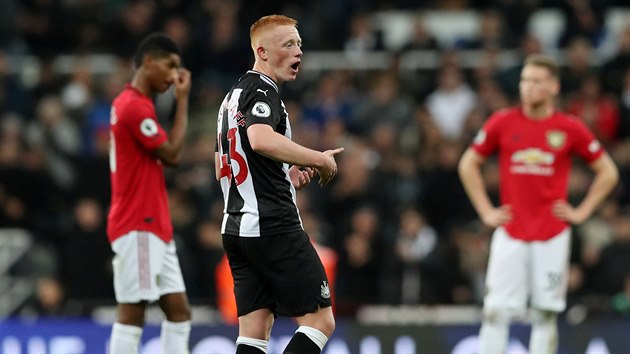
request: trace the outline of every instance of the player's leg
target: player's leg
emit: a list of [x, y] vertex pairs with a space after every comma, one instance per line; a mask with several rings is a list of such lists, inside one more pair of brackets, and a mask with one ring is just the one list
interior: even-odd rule
[[146, 302], [132, 304], [120, 303], [117, 308], [117, 321], [113, 324], [112, 329], [109, 348], [109, 354], [138, 353], [140, 340], [143, 331], [143, 327], [145, 318]]
[[558, 344], [557, 313], [553, 311], [542, 310], [534, 308], [532, 308], [530, 312], [530, 320], [532, 328], [530, 337], [529, 350], [530, 353], [534, 353], [547, 354], [556, 353]]
[[129, 353], [138, 353], [140, 340], [143, 330], [147, 303], [158, 299], [159, 295], [156, 279], [156, 273], [151, 271], [151, 263], [150, 259], [152, 254], [157, 257], [161, 257], [162, 249], [152, 247], [151, 240], [154, 236], [146, 232], [133, 231], [116, 240], [112, 245], [115, 256], [113, 260], [114, 284], [116, 298], [118, 305], [117, 322], [113, 325], [110, 343], [110, 354]]
[[189, 353], [189, 340], [191, 328], [191, 320], [190, 310], [186, 293], [180, 292], [163, 295], [159, 300], [160, 307], [164, 313], [166, 318], [161, 325], [161, 332], [160, 336], [163, 353]]
[[285, 349], [284, 354], [319, 354], [335, 329], [335, 323], [331, 307], [331, 293], [323, 265], [307, 234], [301, 231], [270, 238], [268, 245], [269, 251], [265, 263], [257, 264], [267, 274], [273, 275], [269, 278], [277, 302], [279, 315], [293, 317], [297, 320], [299, 327]]
[[531, 353], [556, 353], [558, 342], [557, 314], [565, 310], [570, 248], [570, 229], [567, 228], [557, 236], [545, 242], [535, 242], [532, 246], [532, 257], [534, 261], [532, 265], [532, 308], [530, 315], [532, 330], [529, 347]]
[[[163, 353], [188, 353], [189, 349], [189, 340], [191, 328], [191, 313], [181, 270], [176, 252], [175, 242], [173, 240], [170, 244], [166, 245], [166, 251], [163, 257], [159, 274], [159, 287], [161, 296], [159, 302], [161, 310], [164, 312], [166, 319], [162, 322], [161, 329], [161, 340]], [[154, 242], [163, 242], [159, 239]]]
[[505, 353], [509, 336], [509, 327], [511, 319], [514, 315], [525, 310], [527, 295], [527, 267], [528, 263], [527, 252], [527, 245], [523, 242], [512, 239], [503, 228], [499, 226], [492, 236], [489, 264], [486, 277], [486, 295], [484, 299], [483, 318], [479, 338], [479, 354], [486, 354]]
[[334, 317], [332, 311], [332, 307], [328, 307], [320, 308], [315, 312], [298, 317], [296, 319], [300, 327], [296, 331], [294, 335], [284, 351], [285, 354], [312, 353], [320, 353], [333, 332], [335, 327]]
[[255, 310], [239, 317], [239, 336], [236, 341], [237, 347], [236, 354], [258, 354], [267, 352], [267, 347], [274, 319], [274, 315], [271, 310], [265, 308], [261, 309]]
[[[234, 291], [236, 300], [239, 325], [239, 336], [236, 341], [237, 346], [236, 354], [257, 354], [266, 353], [274, 317], [273, 308], [275, 308], [275, 301], [269, 285], [259, 271], [242, 252], [241, 243], [260, 243], [260, 239], [242, 239], [237, 236], [223, 235], [223, 245], [227, 256], [234, 281]], [[254, 253], [264, 257], [266, 251], [253, 244]]]

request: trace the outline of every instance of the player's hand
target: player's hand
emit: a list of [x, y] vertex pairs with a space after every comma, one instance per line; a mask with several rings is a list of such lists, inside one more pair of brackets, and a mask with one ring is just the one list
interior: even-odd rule
[[325, 163], [322, 167], [316, 169], [320, 177], [319, 181], [319, 185], [323, 187], [329, 183], [333, 179], [337, 172], [337, 166], [334, 156], [344, 151], [344, 148], [336, 148], [338, 149], [328, 150], [324, 151], [323, 153], [326, 158]]
[[568, 222], [572, 224], [580, 224], [586, 220], [589, 217], [583, 213], [578, 209], [573, 207], [572, 205], [567, 202], [563, 200], [557, 200], [552, 207], [552, 212], [555, 216], [561, 220]]
[[184, 68], [180, 68], [178, 71], [178, 76], [175, 81], [175, 95], [177, 99], [187, 99], [189, 95], [191, 86], [191, 75], [190, 71]]
[[500, 226], [507, 222], [508, 222], [512, 219], [511, 206], [509, 205], [503, 205], [499, 207], [491, 209], [483, 215], [481, 215], [482, 222], [486, 225], [495, 228]]
[[314, 177], [315, 171], [313, 168], [308, 167], [302, 168], [298, 166], [292, 166], [289, 170], [289, 174], [291, 182], [295, 188], [299, 190], [301, 189], [310, 183], [312, 178]]

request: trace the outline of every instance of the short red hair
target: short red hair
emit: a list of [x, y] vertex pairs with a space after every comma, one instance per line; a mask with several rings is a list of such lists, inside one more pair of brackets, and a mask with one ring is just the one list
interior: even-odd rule
[[255, 22], [250, 28], [250, 36], [251, 44], [255, 51], [255, 38], [257, 38], [261, 32], [277, 26], [289, 25], [297, 27], [297, 20], [284, 15], [279, 15], [275, 14], [262, 17]]

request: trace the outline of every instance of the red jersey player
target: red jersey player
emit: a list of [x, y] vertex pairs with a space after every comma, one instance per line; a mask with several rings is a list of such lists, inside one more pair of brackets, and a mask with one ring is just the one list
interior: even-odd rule
[[[118, 305], [118, 320], [113, 326], [110, 344], [110, 353], [138, 353], [147, 303], [158, 300], [167, 319], [162, 323], [161, 340], [164, 353], [188, 353], [188, 343], [190, 330], [190, 310], [173, 238], [162, 164], [176, 165], [181, 158], [187, 124], [188, 99], [190, 88], [190, 72], [180, 68], [181, 58], [176, 44], [167, 36], [157, 33], [146, 37], [139, 46], [134, 58], [135, 72], [132, 82], [115, 98], [111, 110], [110, 135], [110, 161], [112, 192], [111, 205], [108, 217], [108, 237], [115, 255], [113, 262], [115, 295]], [[151, 96], [158, 92], [164, 92], [174, 83], [177, 106], [172, 129], [168, 135], [159, 124]]]
[[[511, 316], [525, 312], [529, 300], [532, 329], [529, 347], [530, 353], [555, 353], [557, 346], [557, 314], [565, 309], [567, 279], [570, 245], [570, 224], [578, 224], [586, 220], [601, 201], [607, 196], [618, 180], [617, 168], [587, 127], [578, 119], [554, 110], [554, 100], [559, 91], [559, 70], [553, 59], [538, 54], [527, 58], [521, 74], [519, 87], [522, 106], [499, 111], [491, 116], [480, 131], [469, 149], [464, 153], [459, 164], [459, 174], [469, 198], [484, 223], [496, 228], [492, 238], [489, 263], [487, 272], [483, 322], [480, 333], [480, 354], [505, 353]], [[567, 203], [567, 187], [572, 158], [575, 154], [583, 159], [595, 173], [594, 180], [586, 196], [576, 208]], [[493, 206], [486, 191], [480, 171], [486, 157], [498, 152], [501, 207]]]

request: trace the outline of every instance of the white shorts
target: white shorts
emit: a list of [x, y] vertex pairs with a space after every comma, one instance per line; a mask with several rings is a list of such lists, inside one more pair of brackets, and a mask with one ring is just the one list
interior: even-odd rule
[[137, 303], [144, 300], [151, 302], [158, 300], [162, 295], [173, 293], [181, 293], [186, 291], [177, 255], [174, 241], [167, 244], [154, 234], [146, 231], [132, 231], [117, 239], [112, 243], [111, 247], [115, 254], [113, 261], [114, 286], [117, 303]]
[[510, 237], [502, 226], [495, 230], [492, 238], [489, 263], [486, 278], [486, 295], [484, 301], [484, 308], [513, 310], [517, 313], [524, 313], [529, 299], [532, 308], [557, 312], [562, 312], [566, 306], [566, 298], [571, 232], [569, 227], [556, 236], [546, 241], [525, 242]]

